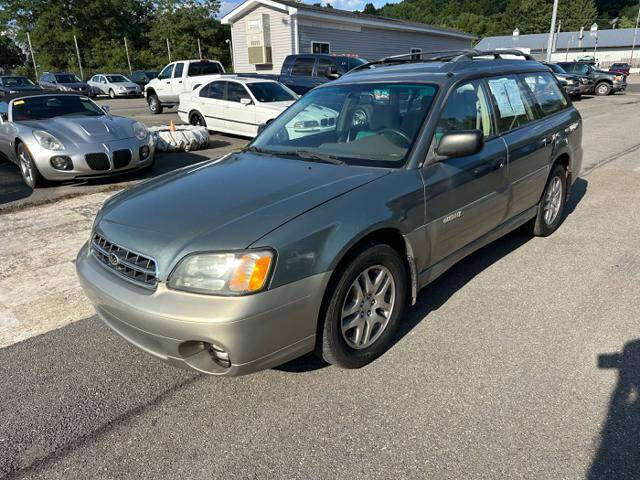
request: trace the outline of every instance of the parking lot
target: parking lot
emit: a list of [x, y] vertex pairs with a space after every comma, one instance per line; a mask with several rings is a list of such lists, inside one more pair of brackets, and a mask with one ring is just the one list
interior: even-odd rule
[[[79, 248], [87, 240], [94, 215], [105, 200], [116, 191], [142, 179], [138, 176], [51, 187], [33, 194], [21, 188], [17, 167], [0, 165], [0, 416], [0, 477], [17, 478], [397, 478], [632, 479], [640, 472], [640, 336], [638, 330], [640, 259], [637, 242], [640, 235], [640, 84], [634, 83], [626, 95], [585, 98], [575, 104], [584, 118], [584, 163], [580, 178], [575, 185], [564, 224], [549, 238], [531, 238], [516, 231], [470, 256], [421, 292], [417, 304], [408, 311], [395, 345], [380, 359], [360, 370], [340, 370], [307, 356], [271, 370], [240, 378], [213, 378], [171, 368], [142, 353], [111, 333], [94, 314], [77, 283], [73, 261]], [[209, 150], [160, 156], [152, 175], [240, 148], [246, 139], [212, 134]], [[107, 101], [115, 114], [129, 115], [151, 125], [178, 119], [174, 112], [152, 117], [141, 99]]]

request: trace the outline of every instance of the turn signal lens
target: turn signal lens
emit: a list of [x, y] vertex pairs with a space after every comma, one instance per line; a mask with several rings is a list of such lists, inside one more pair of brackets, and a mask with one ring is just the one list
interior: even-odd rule
[[229, 290], [236, 292], [254, 292], [263, 288], [269, 272], [272, 259], [272, 253], [268, 251], [264, 252], [254, 252], [248, 253], [239, 258], [237, 264], [229, 281]]

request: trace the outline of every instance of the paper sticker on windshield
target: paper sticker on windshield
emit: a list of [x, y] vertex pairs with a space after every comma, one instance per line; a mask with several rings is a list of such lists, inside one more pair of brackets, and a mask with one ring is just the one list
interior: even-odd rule
[[515, 79], [507, 78], [502, 78], [498, 79], [493, 79], [489, 80], [489, 85], [497, 104], [502, 118], [526, 114], [525, 107], [520, 96], [519, 87]]
[[23, 100], [17, 100], [15, 101], [14, 102], [14, 106], [21, 105], [25, 103], [25, 101]]

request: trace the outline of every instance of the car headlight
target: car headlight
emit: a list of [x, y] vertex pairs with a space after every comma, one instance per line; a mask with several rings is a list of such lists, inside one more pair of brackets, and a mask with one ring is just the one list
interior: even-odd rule
[[614, 77], [616, 81], [621, 81], [623, 80], [623, 76], [621, 75], [617, 75]]
[[34, 130], [33, 134], [35, 138], [42, 147], [48, 150], [55, 151], [63, 150], [64, 148], [63, 144], [55, 137], [47, 132], [38, 130]]
[[568, 79], [566, 81], [567, 85], [573, 85], [575, 84], [574, 80]]
[[299, 121], [293, 124], [294, 128], [298, 129], [303, 128], [315, 128], [319, 126], [319, 122], [315, 120], [311, 120], [307, 121]]
[[581, 78], [579, 79], [580, 83], [584, 84], [588, 84], [588, 79], [586, 78]]
[[65, 86], [60, 86], [60, 90], [63, 91], [72, 91], [73, 89], [69, 87]]
[[121, 91], [125, 91], [126, 89], [125, 87], [121, 86], [116, 86], [116, 88], [115, 86], [116, 90]]
[[204, 294], [223, 295], [244, 295], [258, 292], [264, 289], [271, 271], [274, 257], [274, 253], [268, 250], [221, 253], [201, 253], [189, 255], [182, 259], [169, 277], [168, 287], [172, 289]]
[[148, 131], [146, 127], [141, 123], [137, 121], [135, 122], [134, 122], [132, 126], [134, 135], [138, 140], [142, 141], [146, 139], [148, 135]]

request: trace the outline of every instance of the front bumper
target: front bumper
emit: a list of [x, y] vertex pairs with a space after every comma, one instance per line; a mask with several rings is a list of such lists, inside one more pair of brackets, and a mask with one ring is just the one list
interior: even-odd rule
[[627, 87], [627, 83], [622, 81], [614, 81], [612, 90], [615, 92], [623, 92], [625, 91]]
[[130, 91], [117, 91], [113, 92], [115, 93], [117, 97], [137, 97], [141, 95], [141, 91], [137, 90], [132, 90]]
[[[161, 281], [154, 292], [123, 280], [98, 262], [86, 243], [79, 253], [76, 262], [77, 275], [84, 290], [102, 320], [118, 334], [140, 349], [172, 365], [214, 375], [237, 376], [276, 366], [313, 350], [315, 343], [317, 320], [324, 291], [331, 272], [311, 276], [290, 284], [250, 296], [234, 297], [208, 296], [170, 290]], [[226, 368], [216, 363], [205, 347], [205, 343], [215, 344], [228, 352], [231, 366]]]
[[[97, 177], [148, 167], [153, 161], [155, 153], [155, 145], [152, 135], [149, 135], [146, 140], [142, 141], [132, 138], [96, 144], [84, 144], [79, 147], [73, 147], [60, 151], [52, 151], [44, 149], [35, 141], [29, 142], [27, 146], [42, 176], [47, 180], [58, 181], [71, 180], [76, 178]], [[103, 153], [107, 155], [109, 162], [109, 168], [105, 170], [96, 170], [91, 168], [87, 162], [86, 154]], [[53, 156], [66, 156], [72, 159], [73, 169], [69, 170], [57, 170], [51, 165], [50, 161]], [[115, 168], [113, 153], [120, 150], [129, 150], [131, 154], [131, 159], [128, 164]], [[140, 148], [145, 145], [149, 147], [150, 152], [148, 158], [140, 160]]]
[[571, 85], [565, 85], [564, 88], [567, 94], [571, 96], [581, 94], [581, 88], [579, 84], [575, 84]]

